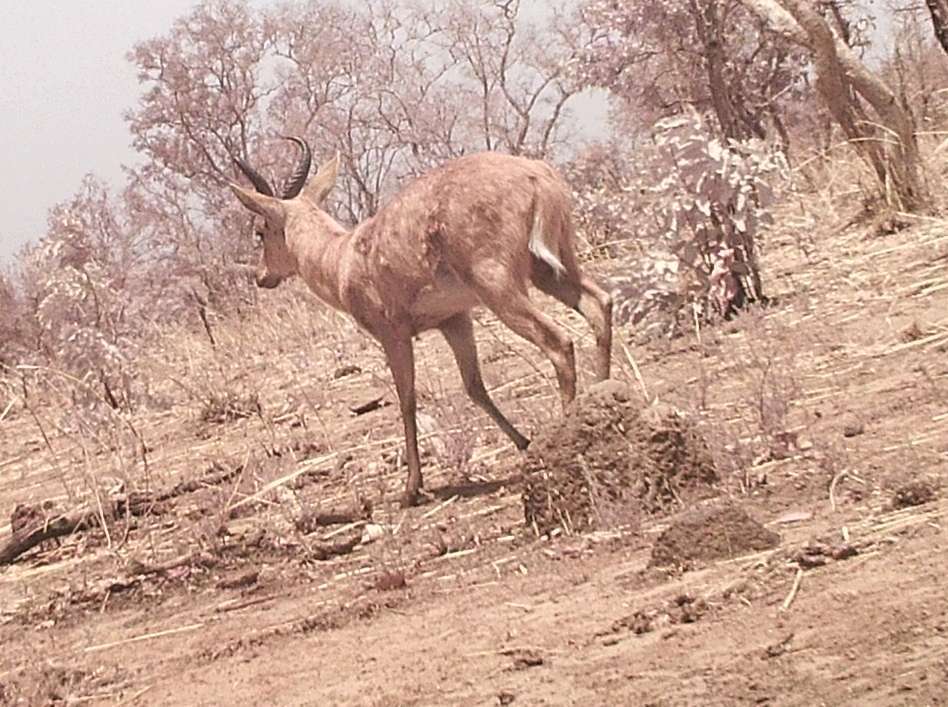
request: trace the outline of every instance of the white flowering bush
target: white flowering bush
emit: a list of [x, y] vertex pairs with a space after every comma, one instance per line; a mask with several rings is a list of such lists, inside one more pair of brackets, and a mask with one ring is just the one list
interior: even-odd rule
[[[676, 315], [687, 304], [704, 320], [727, 315], [750, 301], [764, 300], [757, 251], [761, 230], [771, 219], [770, 207], [775, 195], [771, 184], [787, 172], [784, 157], [760, 141], [726, 141], [713, 135], [697, 113], [658, 122], [652, 148], [645, 161], [652, 178], [646, 199], [655, 232], [649, 243], [649, 254], [638, 271], [621, 276], [617, 294], [619, 317], [636, 325], [658, 309]], [[652, 324], [668, 332], [677, 322], [675, 316]]]
[[79, 384], [75, 390], [88, 402], [103, 402], [114, 408], [129, 408], [134, 402], [133, 383], [135, 378], [129, 363], [140, 340], [140, 328], [146, 319], [143, 312], [144, 299], [130, 290], [129, 283], [136, 283], [139, 288], [146, 281], [130, 230], [111, 202], [107, 191], [98, 181], [88, 178], [74, 199], [52, 209], [48, 233], [25, 259], [32, 279], [31, 288], [35, 305], [32, 314], [39, 332], [41, 363], [49, 364], [69, 375]]

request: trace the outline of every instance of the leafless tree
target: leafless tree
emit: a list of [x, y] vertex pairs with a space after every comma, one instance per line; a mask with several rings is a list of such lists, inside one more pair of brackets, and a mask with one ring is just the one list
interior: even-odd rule
[[[840, 128], [873, 170], [886, 201], [897, 209], [910, 211], [923, 208], [927, 201], [921, 173], [921, 162], [912, 117], [883, 79], [871, 70], [830, 26], [808, 0], [740, 0], [766, 21], [770, 29], [780, 36], [807, 48], [812, 52], [818, 90]], [[857, 95], [872, 107], [875, 115], [872, 121], [863, 118], [860, 104], [854, 99]]]
[[646, 127], [663, 117], [681, 114], [691, 107], [713, 115], [723, 136], [739, 140], [776, 133], [786, 146], [790, 140], [785, 117], [787, 108], [799, 102], [806, 57], [792, 43], [774, 40], [757, 16], [747, 11], [738, 0], [646, 0], [634, 3], [615, 3], [608, 0], [587, 0], [582, 6], [582, 20], [595, 31], [583, 60], [582, 73], [584, 80], [600, 84], [624, 97]]

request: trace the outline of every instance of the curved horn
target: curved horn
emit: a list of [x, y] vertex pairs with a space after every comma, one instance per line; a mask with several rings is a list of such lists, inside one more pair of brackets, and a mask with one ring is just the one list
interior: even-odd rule
[[265, 178], [261, 175], [242, 159], [238, 158], [233, 159], [240, 170], [248, 179], [259, 193], [272, 197], [274, 196], [273, 190]]
[[312, 161], [312, 153], [310, 148], [304, 139], [296, 136], [285, 136], [284, 139], [294, 142], [300, 148], [300, 158], [296, 168], [291, 176], [283, 186], [281, 197], [283, 199], [290, 199], [299, 195], [303, 188], [309, 175]]

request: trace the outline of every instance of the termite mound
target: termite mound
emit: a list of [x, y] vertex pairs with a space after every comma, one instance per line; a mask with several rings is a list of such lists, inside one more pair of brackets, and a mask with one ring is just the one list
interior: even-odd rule
[[742, 508], [726, 502], [690, 509], [673, 522], [658, 538], [652, 550], [649, 567], [675, 567], [684, 569], [776, 547], [781, 539], [778, 534], [769, 530], [753, 519]]
[[708, 446], [686, 418], [668, 405], [644, 405], [625, 384], [610, 380], [592, 386], [571, 404], [562, 418], [537, 435], [530, 446], [525, 464], [523, 500], [526, 523], [539, 535], [558, 528], [570, 533], [621, 526], [635, 526], [644, 514], [665, 513], [716, 495], [717, 474]]

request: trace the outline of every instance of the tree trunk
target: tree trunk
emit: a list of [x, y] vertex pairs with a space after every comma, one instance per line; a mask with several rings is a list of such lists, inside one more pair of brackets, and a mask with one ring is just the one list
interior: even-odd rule
[[691, 0], [691, 11], [695, 19], [697, 34], [702, 44], [702, 53], [707, 74], [711, 103], [723, 135], [730, 139], [740, 140], [744, 138], [740, 125], [736, 118], [723, 73], [725, 60], [723, 48], [719, 38], [717, 23], [717, 9], [715, 0]]
[[948, 0], [926, 0], [931, 17], [935, 35], [945, 52], [948, 53]]
[[[852, 49], [836, 36], [826, 22], [807, 0], [741, 0], [745, 6], [765, 20], [773, 31], [812, 50], [817, 76], [816, 85], [836, 121], [876, 175], [887, 202], [898, 210], [913, 211], [922, 208], [926, 201], [919, 173], [921, 160], [915, 139], [913, 122], [910, 115], [899, 103], [893, 91], [877, 76], [868, 70]], [[864, 119], [852, 93], [853, 89], [868, 102], [876, 113], [876, 125]]]
[[753, 136], [764, 138], [765, 134], [759, 121], [755, 121], [748, 111], [733, 94], [725, 76], [727, 60], [722, 39], [723, 29], [717, 0], [691, 0], [691, 11], [696, 23], [697, 34], [701, 41], [712, 107], [724, 136], [728, 138], [740, 141]]

